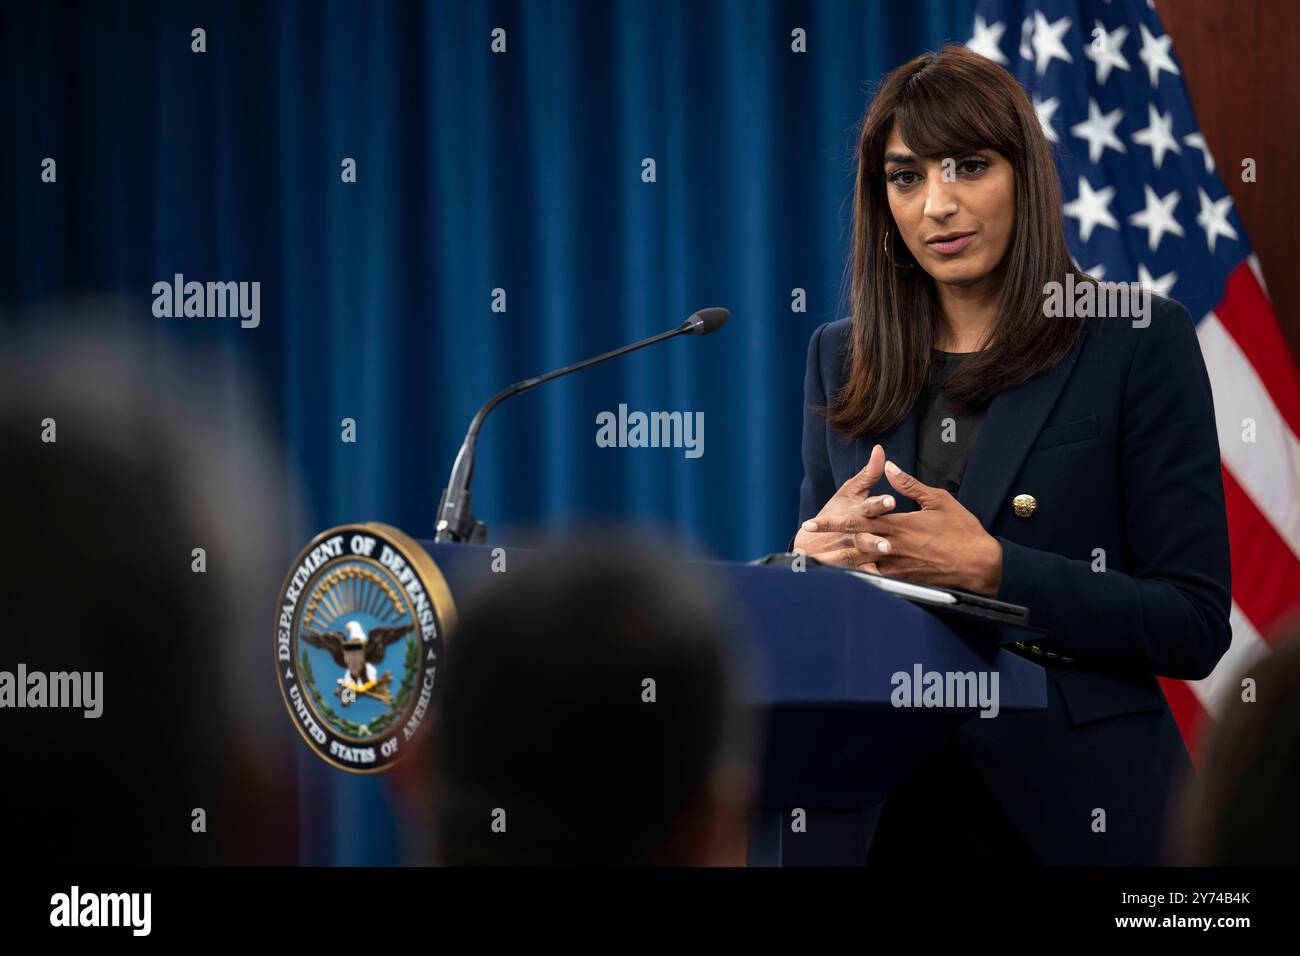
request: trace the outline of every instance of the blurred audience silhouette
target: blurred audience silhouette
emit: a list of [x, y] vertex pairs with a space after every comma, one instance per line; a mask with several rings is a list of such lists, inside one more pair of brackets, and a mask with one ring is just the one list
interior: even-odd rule
[[[1300, 704], [1300, 615], [1280, 626], [1273, 651], [1242, 670], [1209, 738], [1199, 773], [1187, 783], [1170, 842], [1173, 863], [1212, 866], [1295, 865], [1300, 859]], [[1254, 701], [1243, 700], [1242, 679], [1254, 679]]]
[[8, 771], [0, 791], [0, 813], [7, 822], [6, 853], [22, 865], [296, 863], [296, 786], [289, 751], [293, 730], [277, 699], [270, 664], [275, 592], [289, 557], [280, 533], [287, 508], [279, 451], [266, 437], [254, 404], [227, 367], [222, 390], [215, 388], [218, 369], [121, 330], [130, 324], [107, 308], [52, 316], [28, 342], [9, 338], [0, 350], [0, 499], [5, 503], [7, 556], [0, 582], [5, 621], [0, 643], [0, 672], [102, 673], [102, 714], [89, 719], [82, 708], [7, 708], [1, 713]]
[[752, 787], [752, 729], [742, 699], [743, 664], [729, 639], [727, 613], [717, 603], [701, 565], [673, 564], [645, 543], [591, 535], [544, 554], [509, 551], [507, 573], [498, 573], [465, 606], [460, 627], [449, 641], [439, 717], [434, 737], [438, 861], [454, 865], [745, 865], [746, 813]]

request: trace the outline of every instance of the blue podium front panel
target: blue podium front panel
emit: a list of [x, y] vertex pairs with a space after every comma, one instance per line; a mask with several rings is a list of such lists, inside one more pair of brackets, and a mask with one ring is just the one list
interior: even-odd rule
[[[851, 575], [828, 569], [802, 570], [724, 562], [697, 562], [699, 573], [714, 582], [720, 602], [736, 620], [735, 639], [751, 673], [746, 692], [762, 735], [760, 790], [751, 837], [751, 864], [790, 862], [790, 840], [783, 838], [791, 807], [807, 810], [822, 840], [808, 840], [799, 862], [862, 862], [879, 805], [898, 784], [968, 719], [980, 719], [978, 695], [964, 706], [924, 706], [919, 688], [903, 695], [901, 684], [920, 685], [932, 676], [971, 675], [994, 686], [1000, 712], [1046, 707], [1045, 675], [1038, 665], [1002, 648], [993, 635], [1005, 632], [976, 623], [949, 623], [924, 608], [883, 591]], [[494, 547], [420, 542], [439, 566], [459, 606], [491, 570]]]

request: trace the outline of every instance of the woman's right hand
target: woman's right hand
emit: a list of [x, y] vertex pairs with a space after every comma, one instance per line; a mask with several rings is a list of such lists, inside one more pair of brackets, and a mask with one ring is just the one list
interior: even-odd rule
[[[879, 573], [874, 560], [882, 554], [887, 554], [889, 546], [885, 538], [865, 533], [813, 532], [801, 529], [795, 537], [794, 548], [825, 563]], [[896, 506], [893, 495], [870, 496], [870, 491], [882, 475], [886, 458], [883, 447], [876, 444], [865, 468], [844, 483], [814, 519], [855, 515], [878, 517]]]

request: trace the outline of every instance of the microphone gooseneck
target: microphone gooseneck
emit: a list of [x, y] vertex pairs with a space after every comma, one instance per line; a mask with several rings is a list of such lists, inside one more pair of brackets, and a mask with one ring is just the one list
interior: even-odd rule
[[713, 307], [698, 310], [676, 328], [548, 373], [514, 383], [492, 396], [474, 415], [453, 466], [448, 483], [440, 501], [435, 536], [436, 542], [481, 542], [486, 540], [486, 526], [471, 515], [469, 489], [473, 474], [477, 436], [483, 422], [491, 411], [505, 399], [529, 390], [543, 383], [684, 334], [700, 336], [711, 334], [723, 325], [731, 316], [726, 308]]

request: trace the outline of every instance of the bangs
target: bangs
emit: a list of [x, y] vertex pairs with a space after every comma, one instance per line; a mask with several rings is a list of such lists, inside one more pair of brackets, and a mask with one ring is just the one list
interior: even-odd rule
[[[1023, 152], [1016, 111], [1012, 103], [991, 102], [985, 97], [981, 97], [973, 84], [963, 82], [960, 75], [921, 68], [907, 80], [897, 102], [893, 123], [903, 141], [914, 154], [923, 159], [946, 157], [991, 147], [1010, 159]], [[880, 153], [873, 159], [877, 162], [890, 131], [887, 127], [881, 130]]]

